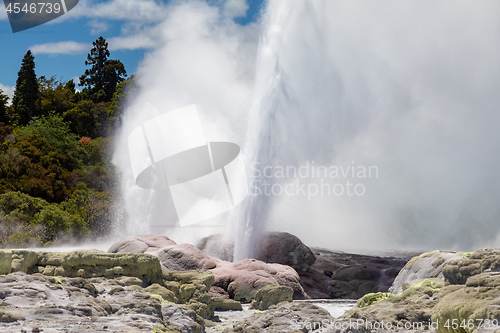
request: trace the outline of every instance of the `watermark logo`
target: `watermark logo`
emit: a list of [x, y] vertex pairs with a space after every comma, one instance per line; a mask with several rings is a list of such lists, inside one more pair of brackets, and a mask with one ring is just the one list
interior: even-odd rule
[[53, 20], [65, 14], [72, 9], [78, 4], [79, 0], [4, 0], [4, 3], [9, 20], [13, 33], [14, 33], [29, 29]]
[[315, 197], [321, 196], [338, 197], [344, 196], [353, 197], [359, 197], [365, 195], [367, 190], [367, 182], [372, 179], [378, 179], [379, 175], [379, 170], [377, 166], [373, 165], [362, 165], [356, 164], [353, 160], [351, 164], [343, 165], [319, 165], [312, 161], [308, 161], [299, 167], [291, 165], [287, 166], [279, 165], [263, 165], [258, 162], [253, 163], [250, 167], [253, 175], [250, 185], [250, 194], [253, 196], [298, 196], [306, 198], [310, 200]]
[[167, 112], [143, 123], [130, 133], [128, 139], [129, 156], [136, 184], [142, 188], [164, 190], [169, 192], [175, 207], [180, 226], [183, 227], [209, 219], [227, 211], [244, 200], [248, 192], [243, 159], [238, 145], [230, 142], [210, 142], [206, 140], [195, 104]]

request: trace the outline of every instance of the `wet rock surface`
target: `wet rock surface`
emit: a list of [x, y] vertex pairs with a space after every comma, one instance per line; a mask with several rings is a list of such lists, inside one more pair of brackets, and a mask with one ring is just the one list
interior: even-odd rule
[[304, 290], [311, 298], [357, 299], [368, 293], [377, 292], [384, 292], [388, 291], [399, 272], [411, 257], [404, 256], [394, 257], [384, 257], [338, 252], [331, 251], [319, 248], [310, 248], [314, 254], [316, 259], [314, 263], [303, 270], [298, 270]]

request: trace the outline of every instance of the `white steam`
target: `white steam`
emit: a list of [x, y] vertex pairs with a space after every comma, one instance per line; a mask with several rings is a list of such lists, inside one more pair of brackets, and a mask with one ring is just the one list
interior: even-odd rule
[[[399, 1], [269, 0], [262, 25], [239, 26], [232, 20], [247, 11], [245, 2], [233, 0], [213, 6], [201, 1], [178, 2], [169, 8], [164, 22], [157, 30], [162, 46], [145, 58], [137, 77], [142, 90], [128, 110], [115, 160], [123, 172], [123, 188], [129, 220], [129, 233], [151, 232], [149, 226], [167, 219], [169, 214], [161, 193], [137, 188], [131, 175], [126, 147], [128, 133], [145, 120], [161, 113], [194, 103], [198, 105], [206, 136], [210, 141], [223, 140], [237, 143], [244, 148], [250, 174], [255, 176], [254, 165], [298, 168], [309, 164], [339, 167], [376, 166], [377, 177], [332, 179], [336, 182], [360, 183], [366, 191], [363, 195], [305, 195], [299, 191], [276, 195], [251, 197], [247, 199], [237, 257], [250, 255], [246, 250], [264, 229], [287, 231], [298, 235], [306, 244], [340, 249], [437, 248], [469, 249], [499, 245], [500, 218], [499, 136], [498, 132], [500, 96], [500, 3], [494, 0], [480, 2], [437, 0]], [[265, 180], [281, 186], [292, 183], [297, 179], [276, 176]], [[307, 186], [319, 182], [313, 176], [298, 179]], [[254, 60], [259, 37], [258, 60]]]
[[260, 47], [254, 103], [252, 131], [259, 133], [257, 140], [248, 145], [260, 167], [268, 165], [301, 167], [310, 163], [330, 167], [377, 167], [378, 177], [354, 177], [326, 178], [326, 182], [360, 184], [359, 195], [314, 195], [321, 184], [310, 176], [298, 180], [306, 185], [306, 194], [288, 187], [290, 194], [274, 195], [294, 180], [276, 176], [259, 178], [261, 192], [263, 180], [275, 185], [275, 192], [270, 195], [251, 198], [245, 217], [245, 230], [254, 230], [245, 239], [260, 238], [254, 235], [265, 228], [289, 231], [298, 235], [307, 243], [332, 248], [370, 249], [405, 248], [452, 248], [465, 250], [498, 244], [500, 208], [500, 180], [498, 175], [500, 139], [498, 132], [500, 96], [500, 22], [498, 2], [438, 1], [299, 1], [271, 0], [266, 11], [265, 29]]
[[[128, 234], [160, 232], [172, 237], [172, 232], [182, 233], [177, 237], [181, 238], [186, 234], [192, 234], [194, 229], [188, 229], [183, 232], [175, 227], [176, 219], [174, 208], [168, 200], [168, 194], [161, 190], [153, 191], [136, 186], [131, 171], [127, 147], [128, 134], [135, 128], [155, 116], [191, 104], [196, 104], [207, 141], [227, 141], [243, 145], [245, 139], [239, 134], [245, 132], [248, 107], [250, 103], [251, 89], [258, 38], [258, 27], [256, 23], [243, 27], [236, 24], [232, 19], [246, 10], [239, 1], [233, 1], [225, 6], [223, 2], [217, 6], [212, 6], [202, 1], [176, 2], [168, 8], [166, 20], [155, 30], [159, 33], [154, 39], [160, 39], [162, 46], [146, 56], [140, 67], [136, 78], [141, 89], [139, 96], [133, 100], [127, 110], [115, 157], [115, 163], [122, 172], [122, 184], [125, 203], [128, 216]], [[194, 234], [188, 240], [193, 241]]]

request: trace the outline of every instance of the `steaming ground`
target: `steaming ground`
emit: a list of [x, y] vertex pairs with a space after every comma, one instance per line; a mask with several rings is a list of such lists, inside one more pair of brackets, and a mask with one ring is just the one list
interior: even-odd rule
[[[234, 142], [242, 146], [248, 165], [249, 180], [262, 189], [265, 181], [283, 191], [248, 198], [240, 214], [236, 209], [215, 221], [228, 224], [225, 230], [232, 230], [239, 219], [238, 257], [251, 255], [251, 245], [265, 229], [293, 232], [309, 245], [335, 249], [452, 249], [466, 250], [500, 245], [499, 204], [500, 180], [498, 173], [500, 140], [498, 132], [500, 96], [500, 22], [498, 1], [443, 1], [303, 1], [269, 0], [261, 24], [238, 25], [220, 8], [198, 1], [174, 4], [160, 30], [164, 45], [146, 57], [137, 76], [143, 92], [129, 105], [120, 142], [126, 143], [129, 132], [143, 121], [163, 112], [194, 103], [198, 105], [208, 139]], [[122, 184], [128, 215], [128, 233], [144, 233], [151, 230], [150, 225], [170, 224], [171, 211], [162, 194], [139, 188], [133, 184], [126, 147], [118, 144], [115, 160], [123, 175]], [[299, 167], [314, 163], [323, 167], [374, 166], [378, 169], [377, 177], [327, 176], [323, 180], [329, 188], [350, 183], [364, 189], [363, 195], [312, 194], [299, 189], [301, 184], [322, 186], [321, 179], [310, 177], [257, 176], [266, 166]]]

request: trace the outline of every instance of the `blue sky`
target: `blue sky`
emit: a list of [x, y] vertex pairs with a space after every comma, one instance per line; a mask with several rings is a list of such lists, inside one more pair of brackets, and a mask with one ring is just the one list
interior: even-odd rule
[[[2, 46], [0, 50], [0, 87], [7, 95], [12, 96], [13, 91], [22, 59], [26, 52], [31, 49], [35, 56], [36, 72], [37, 76], [55, 77], [60, 81], [66, 81], [82, 75], [86, 68], [84, 63], [93, 41], [102, 36], [108, 41], [112, 59], [118, 59], [123, 62], [129, 75], [135, 73], [145, 54], [161, 46], [161, 36], [157, 28], [165, 19], [172, 3], [180, 3], [189, 1], [119, 0], [100, 1], [94, 0], [80, 0], [77, 6], [65, 15], [45, 24], [20, 32], [12, 33], [4, 6], [0, 6], [0, 40]], [[263, 0], [207, 0], [209, 4], [218, 8], [227, 19], [231, 19], [242, 25], [259, 20]]]

